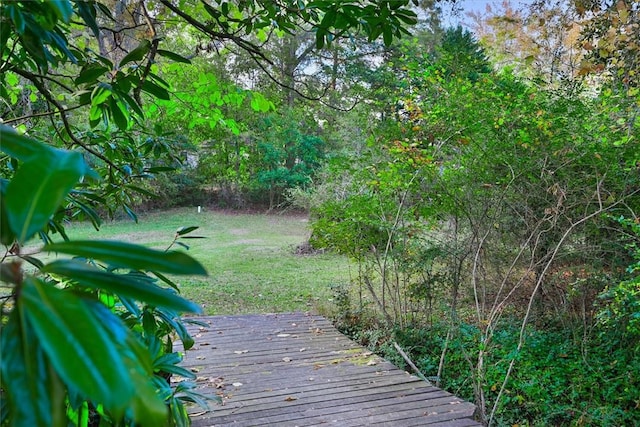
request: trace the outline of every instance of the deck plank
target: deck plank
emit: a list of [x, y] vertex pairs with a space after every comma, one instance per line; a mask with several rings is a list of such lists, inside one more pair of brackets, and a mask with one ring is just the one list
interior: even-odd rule
[[324, 426], [328, 424], [340, 426], [429, 426], [476, 427], [481, 425], [473, 419], [475, 406], [395, 367], [391, 363], [368, 351], [339, 332], [323, 317], [299, 313], [201, 317], [197, 319], [209, 326], [190, 328], [196, 342], [194, 348], [186, 353], [182, 366], [196, 373], [199, 391], [206, 394], [222, 396], [222, 404], [211, 403], [210, 411], [192, 413], [193, 427], [236, 426]]

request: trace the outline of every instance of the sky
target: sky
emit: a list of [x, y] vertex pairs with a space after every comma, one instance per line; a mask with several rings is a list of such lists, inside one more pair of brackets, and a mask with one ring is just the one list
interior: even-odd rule
[[[455, 0], [456, 8], [462, 9], [459, 13], [455, 15], [451, 13], [451, 6], [445, 3], [442, 7], [443, 11], [443, 22], [445, 26], [450, 26], [454, 27], [459, 25], [466, 26], [469, 19], [466, 14], [468, 12], [485, 12], [487, 5], [495, 6], [494, 10], [498, 8], [496, 7], [504, 2], [501, 0]], [[510, 0], [507, 2], [516, 8], [523, 5], [531, 4], [534, 0]]]

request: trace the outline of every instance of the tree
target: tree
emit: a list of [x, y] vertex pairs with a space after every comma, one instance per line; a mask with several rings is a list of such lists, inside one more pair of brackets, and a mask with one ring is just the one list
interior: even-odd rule
[[580, 72], [584, 74], [607, 72], [628, 91], [628, 95], [633, 97], [638, 95], [638, 71], [640, 64], [638, 57], [639, 46], [637, 41], [640, 37], [640, 20], [639, 13], [640, 2], [636, 0], [624, 0], [613, 2], [575, 0], [571, 2], [580, 16], [585, 20], [580, 39], [581, 45], [587, 54], [581, 66]]
[[[442, 47], [424, 61], [417, 53], [398, 58], [393, 64], [404, 71], [404, 86], [398, 85], [395, 115], [381, 123], [368, 155], [351, 161], [352, 180], [346, 190], [314, 211], [313, 242], [335, 248], [356, 258], [364, 290], [387, 327], [404, 329], [420, 321], [427, 325], [447, 320], [431, 330], [440, 334], [441, 352], [428, 366], [440, 381], [450, 359], [460, 360], [468, 369], [461, 386], [469, 398], [475, 398], [482, 418], [488, 423], [517, 423], [523, 419], [502, 418], [508, 401], [517, 406], [529, 398], [513, 399], [514, 382], [532, 336], [547, 324], [585, 340], [576, 345], [588, 345], [596, 311], [596, 295], [626, 277], [625, 268], [632, 262], [625, 246], [627, 235], [607, 215], [636, 217], [640, 204], [637, 170], [637, 127], [614, 126], [622, 113], [611, 89], [598, 98], [577, 94], [559, 96], [556, 90], [543, 90], [508, 71], [491, 72], [478, 43], [458, 29], [446, 32]], [[636, 292], [627, 285], [612, 294], [628, 319], [629, 298]], [[634, 392], [628, 392], [619, 408], [623, 411], [633, 405]], [[617, 361], [632, 359], [638, 347], [630, 344], [628, 352]], [[594, 230], [607, 229], [606, 237]], [[508, 344], [500, 337], [511, 336]]]
[[[3, 157], [0, 239], [5, 248], [0, 271], [3, 285], [1, 344], [2, 425], [30, 426], [85, 425], [159, 425], [189, 422], [182, 400], [200, 400], [185, 384], [171, 389], [167, 379], [173, 372], [191, 378], [192, 374], [179, 367], [180, 355], [172, 350], [172, 334], [176, 332], [187, 349], [194, 343], [177, 315], [185, 311], [198, 312], [200, 308], [176, 295], [178, 287], [169, 275], [206, 273], [198, 262], [180, 252], [156, 251], [120, 242], [71, 241], [65, 233], [64, 222], [83, 214], [99, 227], [99, 205], [112, 212], [120, 205], [133, 216], [130, 192], [142, 192], [135, 180], [161, 170], [149, 165], [151, 155], [165, 156], [173, 148], [145, 135], [145, 106], [157, 100], [171, 100], [171, 84], [160, 75], [160, 58], [188, 65], [190, 59], [160, 47], [174, 20], [196, 30], [215, 43], [231, 43], [249, 52], [258, 61], [268, 60], [247, 36], [273, 27], [291, 33], [301, 21], [314, 30], [318, 48], [336, 39], [360, 31], [372, 40], [382, 36], [387, 45], [406, 31], [404, 26], [415, 21], [415, 14], [406, 8], [408, 1], [316, 2], [250, 0], [246, 2], [185, 3], [179, 7], [172, 2], [114, 1], [111, 8], [95, 1], [64, 1], [50, 2], [3, 1], [0, 5], [0, 94], [4, 100], [0, 133]], [[76, 257], [45, 264], [22, 249], [36, 235], [46, 243], [44, 250]], [[197, 228], [193, 226], [177, 230], [174, 242]], [[64, 241], [55, 243], [52, 234], [59, 233]], [[23, 266], [27, 262], [35, 268], [35, 274]]]

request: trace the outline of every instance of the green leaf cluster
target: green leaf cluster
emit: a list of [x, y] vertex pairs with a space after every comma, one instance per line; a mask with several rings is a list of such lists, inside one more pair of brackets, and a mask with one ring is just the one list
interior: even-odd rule
[[[514, 76], [509, 70], [492, 71], [483, 51], [470, 35], [458, 29], [446, 32], [441, 46], [426, 54], [408, 42], [393, 61], [382, 66], [389, 75], [398, 70], [399, 80], [387, 86], [378, 100], [390, 101], [378, 116], [366, 147], [335, 161], [326, 188], [336, 190], [314, 209], [312, 243], [348, 254], [358, 261], [357, 287], [352, 291], [367, 294], [350, 313], [362, 313], [361, 322], [370, 322], [371, 312], [388, 327], [409, 332], [414, 324], [437, 326], [439, 352], [430, 353], [429, 339], [422, 336], [403, 345], [422, 349], [417, 353], [432, 376], [444, 371], [456, 379], [442, 381], [451, 391], [475, 399], [486, 422], [508, 425], [590, 423], [597, 425], [636, 423], [636, 388], [624, 385], [637, 383], [637, 330], [636, 236], [611, 218], [636, 217], [640, 206], [637, 168], [638, 130], [636, 113], [629, 100], [609, 89], [578, 92], [576, 81], [552, 90]], [[595, 383], [610, 384], [592, 395]], [[390, 347], [385, 340], [372, 334], [371, 340]], [[564, 379], [579, 378], [570, 386]]]
[[[124, 422], [150, 426], [164, 424], [168, 418], [167, 398], [157, 393], [157, 374], [181, 372], [175, 365], [181, 360], [169, 349], [171, 332], [178, 329], [187, 349], [193, 342], [177, 317], [179, 312], [199, 312], [198, 306], [180, 297], [173, 289], [159, 286], [149, 272], [175, 288], [175, 284], [162, 274], [207, 274], [202, 266], [195, 260], [180, 252], [162, 252], [122, 242], [70, 241], [48, 245], [43, 250], [76, 257], [44, 264], [29, 256], [21, 256], [21, 248], [37, 233], [42, 232], [75, 185], [91, 173], [80, 154], [54, 148], [22, 136], [4, 126], [0, 130], [3, 151], [17, 161], [18, 168], [11, 181], [3, 181], [0, 236], [9, 249], [3, 259], [0, 278], [10, 293], [1, 304], [2, 314], [1, 345], [3, 352], [0, 368], [2, 375], [2, 424], [41, 426], [67, 425], [69, 417], [77, 416], [83, 405], [101, 409], [101, 417], [115, 425]], [[38, 277], [26, 271], [21, 265], [26, 260], [39, 268]], [[153, 357], [166, 358], [168, 354], [174, 354], [172, 360], [154, 367]], [[198, 227], [188, 227], [177, 232], [182, 237]], [[175, 416], [179, 415], [179, 401], [173, 401]], [[164, 343], [155, 353], [148, 351], [159, 343]], [[136, 323], [143, 332], [134, 332]]]
[[[220, 107], [239, 107], [248, 99], [251, 110], [266, 113], [275, 107], [264, 95], [216, 85], [215, 77], [203, 73], [191, 87], [197, 96], [185, 109], [172, 96], [175, 89], [169, 81], [167, 61], [182, 67], [191, 63], [191, 58], [163, 47], [170, 32], [188, 28], [221, 43], [234, 43], [260, 61], [265, 58], [251, 36], [265, 37], [271, 31], [290, 34], [302, 28], [315, 31], [318, 47], [328, 46], [333, 40], [362, 33], [371, 40], [382, 37], [386, 44], [405, 33], [404, 25], [415, 23], [415, 15], [408, 7], [409, 1], [368, 0], [364, 2], [286, 1], [200, 2], [140, 2], [138, 11], [145, 19], [128, 28], [125, 14], [98, 1], [6, 1], [0, 3], [0, 94], [2, 98], [1, 157], [0, 241], [5, 248], [0, 269], [2, 286], [7, 292], [0, 297], [1, 394], [1, 425], [32, 426], [85, 425], [189, 425], [184, 401], [205, 403], [188, 382], [171, 389], [170, 375], [194, 376], [178, 366], [182, 356], [173, 351], [172, 337], [177, 334], [186, 350], [195, 344], [179, 315], [184, 312], [199, 312], [199, 307], [181, 297], [172, 276], [207, 274], [198, 262], [180, 252], [154, 250], [121, 242], [70, 240], [65, 231], [66, 220], [87, 217], [98, 229], [103, 212], [113, 215], [120, 207], [134, 219], [135, 194], [151, 194], [135, 181], [175, 167], [190, 141], [165, 133], [160, 119], [145, 130], [149, 117], [161, 111], [185, 121], [184, 112], [194, 108], [209, 115], [190, 114], [186, 127], [192, 129], [224, 123], [237, 136], [242, 127], [226, 117]], [[288, 175], [275, 180], [298, 184], [307, 183], [322, 158], [322, 140], [294, 131], [287, 138], [286, 158], [264, 162], [273, 170], [284, 161]], [[44, 251], [58, 254], [61, 258], [48, 264], [23, 250], [37, 235], [45, 244]], [[196, 226], [179, 229], [170, 244], [189, 249], [183, 242]], [[297, 157], [304, 161], [294, 166]]]

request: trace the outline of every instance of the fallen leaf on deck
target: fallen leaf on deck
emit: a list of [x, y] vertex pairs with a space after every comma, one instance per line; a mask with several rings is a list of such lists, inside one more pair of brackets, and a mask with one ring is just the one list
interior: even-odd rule
[[217, 389], [219, 389], [224, 388], [225, 384], [224, 382], [224, 378], [220, 377], [216, 378], [211, 378], [210, 377], [209, 382], [213, 383], [213, 386]]
[[367, 364], [367, 366], [373, 366], [377, 365], [377, 362], [376, 361], [372, 359], [373, 360], [370, 360]]
[[197, 356], [196, 359], [199, 360], [203, 360], [207, 358], [204, 356]]
[[291, 362], [292, 360], [292, 358], [288, 357], [286, 357], [282, 359], [284, 362]]
[[285, 399], [283, 400], [288, 402], [297, 400], [297, 398], [295, 397], [289, 396], [285, 398]]
[[234, 351], [234, 353], [239, 355], [240, 354], [244, 354], [250, 352], [247, 350], [243, 350], [239, 351]]
[[306, 348], [302, 348], [298, 351], [302, 352], [306, 350]]

